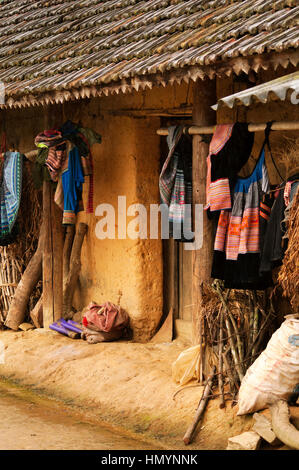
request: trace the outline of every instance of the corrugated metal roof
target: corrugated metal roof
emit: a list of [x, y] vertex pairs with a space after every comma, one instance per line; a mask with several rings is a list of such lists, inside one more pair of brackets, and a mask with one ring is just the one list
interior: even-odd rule
[[[276, 66], [297, 65], [299, 60], [297, 48], [299, 43], [299, 11], [298, 0], [115, 0], [108, 1], [88, 0], [2, 0], [0, 7], [0, 79], [5, 83], [7, 102], [11, 106], [17, 103], [21, 105], [32, 104], [43, 95], [45, 100], [58, 99], [76, 98], [76, 95], [104, 93], [127, 91], [170, 82], [231, 73], [267, 67], [271, 62]], [[266, 53], [265, 60], [256, 60]], [[278, 62], [272, 57], [280, 55]], [[59, 98], [59, 94], [63, 93], [63, 98]]]
[[299, 103], [299, 72], [296, 72], [253, 87], [220, 99], [219, 99], [217, 103], [211, 107], [215, 110], [222, 106], [226, 106], [232, 108], [236, 105], [242, 105], [249, 106], [253, 103], [259, 102], [262, 103], [266, 103], [272, 100], [279, 100], [283, 101], [288, 100], [294, 105]]

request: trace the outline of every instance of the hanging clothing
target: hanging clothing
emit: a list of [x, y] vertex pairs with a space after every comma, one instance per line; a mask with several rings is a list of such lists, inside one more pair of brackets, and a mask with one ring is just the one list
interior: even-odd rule
[[5, 246], [15, 242], [16, 237], [18, 234], [18, 230], [16, 223], [21, 199], [22, 183], [23, 159], [23, 155], [18, 152], [6, 152], [4, 155], [4, 160], [2, 170], [0, 192], [0, 245]]
[[101, 135], [92, 129], [85, 127], [79, 127], [78, 129], [79, 133], [85, 137], [88, 142], [90, 148], [93, 144], [97, 143], [101, 143], [102, 141]]
[[60, 130], [63, 136], [67, 139], [74, 145], [78, 148], [80, 155], [82, 157], [82, 163], [84, 174], [85, 176], [89, 176], [89, 183], [88, 198], [86, 208], [86, 213], [93, 213], [93, 202], [94, 186], [93, 175], [94, 171], [93, 166], [93, 162], [91, 150], [91, 146], [95, 143], [101, 143], [102, 139], [100, 134], [91, 129], [86, 127], [82, 127], [78, 124], [68, 120], [61, 126]]
[[[38, 155], [34, 167], [33, 176], [36, 188], [39, 188], [44, 180], [48, 181], [49, 180], [56, 182], [66, 157], [66, 141], [59, 130], [51, 129], [50, 130], [46, 130], [36, 136], [35, 140], [35, 144], [38, 148]], [[44, 170], [46, 166], [48, 173]], [[50, 179], [48, 176], [49, 173]]]
[[[189, 136], [183, 134], [183, 126], [171, 126], [168, 130], [167, 144], [168, 142], [169, 152], [160, 174], [159, 183], [161, 202], [169, 206], [169, 235], [182, 242], [192, 242], [191, 235], [188, 237], [192, 229], [192, 218], [191, 214], [192, 196], [192, 141]], [[188, 210], [186, 204], [190, 205]]]
[[64, 162], [66, 158], [66, 144], [62, 144], [60, 145], [55, 147], [51, 147], [48, 149], [48, 153], [47, 158], [45, 162], [45, 164], [49, 171], [52, 181], [57, 181], [60, 172]]
[[38, 134], [35, 139], [35, 144], [38, 148], [42, 148], [47, 147], [45, 148], [56, 147], [66, 142], [62, 135], [60, 131], [55, 129], [51, 129], [49, 130], [44, 130], [43, 132]]
[[265, 163], [265, 151], [266, 137], [254, 169], [250, 175], [246, 178], [238, 177], [235, 184], [233, 192], [232, 206], [232, 210], [222, 210], [220, 213], [214, 247], [214, 256], [212, 270], [212, 277], [225, 280], [225, 287], [233, 288], [252, 289], [261, 289], [270, 286], [273, 281], [268, 277], [260, 277], [259, 273], [260, 257], [260, 204], [264, 195], [270, 190], [268, 174]]
[[78, 148], [76, 147], [70, 150], [65, 166], [65, 168], [62, 173], [62, 181], [64, 204], [63, 221], [63, 225], [74, 225], [76, 222], [76, 215], [78, 212], [83, 210], [82, 193], [84, 177], [81, 164], [81, 160]]
[[206, 209], [210, 209], [211, 211], [215, 211], [223, 209], [230, 209], [231, 205], [230, 190], [228, 178], [220, 178], [212, 182], [212, 166], [211, 159], [212, 155], [217, 155], [222, 149], [231, 136], [233, 128], [233, 124], [224, 124], [220, 125], [217, 125], [210, 143], [209, 150], [209, 154], [207, 158], [207, 176], [206, 199], [207, 200]]
[[254, 141], [254, 134], [249, 132], [247, 123], [237, 123], [233, 124], [225, 124], [217, 125], [210, 144], [207, 160], [207, 180], [206, 195], [207, 203], [205, 208], [210, 210], [210, 212], [214, 212], [232, 208], [232, 194], [236, 181], [238, 173], [248, 160], [251, 153]]
[[[289, 192], [288, 199], [290, 204], [292, 202], [298, 188], [297, 183], [292, 181], [299, 179], [299, 174], [296, 174], [280, 185], [277, 192], [271, 211], [264, 238], [264, 243], [261, 254], [260, 273], [262, 274], [271, 272], [273, 268], [281, 265], [287, 246], [287, 238], [284, 236], [287, 228], [286, 225], [287, 220], [285, 219], [286, 203], [285, 196], [287, 187], [292, 188]], [[290, 185], [287, 183], [293, 183]]]
[[79, 150], [80, 157], [84, 176], [89, 176], [89, 182], [88, 199], [86, 209], [86, 213], [93, 213], [93, 195], [94, 191], [93, 176], [93, 161], [90, 147], [95, 143], [101, 143], [101, 135], [89, 128], [80, 127], [80, 125], [68, 120], [58, 130], [54, 129], [46, 130], [36, 136], [35, 140], [35, 144], [38, 148], [38, 154], [33, 171], [33, 178], [35, 186], [38, 190], [42, 185], [43, 181], [51, 181], [58, 182], [56, 193], [55, 200], [60, 207], [64, 204], [63, 200], [62, 181], [60, 181], [62, 170], [68, 166], [65, 164], [67, 156], [66, 143], [70, 143]]

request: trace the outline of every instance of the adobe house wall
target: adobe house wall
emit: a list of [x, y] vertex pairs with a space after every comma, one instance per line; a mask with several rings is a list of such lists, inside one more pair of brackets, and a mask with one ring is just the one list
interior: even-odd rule
[[[118, 196], [127, 196], [127, 206], [138, 202], [147, 206], [160, 203], [158, 181], [160, 166], [160, 139], [155, 131], [161, 126], [159, 117], [135, 117], [130, 114], [119, 113], [119, 110], [148, 108], [155, 109], [174, 107], [181, 103], [185, 104], [191, 95], [189, 85], [160, 88], [149, 91], [67, 103], [63, 105], [52, 105], [47, 108], [40, 107], [0, 111], [0, 132], [5, 129], [9, 146], [13, 143], [15, 147], [24, 152], [34, 149], [34, 137], [44, 129], [60, 126], [66, 119], [81, 121], [83, 126], [91, 127], [102, 135], [102, 143], [93, 146], [94, 175], [94, 210], [101, 203], [111, 204], [116, 210], [116, 235], [118, 226], [117, 209]], [[138, 239], [112, 240], [98, 240], [95, 230], [97, 222], [101, 219], [93, 214], [80, 213], [77, 220], [87, 222], [89, 228], [82, 250], [82, 267], [79, 284], [74, 301], [74, 306], [80, 310], [87, 306], [91, 301], [120, 303], [130, 316], [135, 341], [147, 341], [154, 333], [160, 321], [163, 309], [163, 284], [162, 245], [161, 240]], [[87, 204], [88, 178], [87, 177], [82, 201]], [[128, 216], [127, 223], [134, 218]]]
[[[121, 94], [95, 99], [68, 102], [63, 105], [52, 105], [47, 108], [37, 107], [26, 109], [0, 111], [0, 131], [6, 130], [8, 142], [13, 142], [19, 150], [25, 152], [34, 148], [34, 137], [45, 128], [58, 126], [67, 119], [80, 120], [83, 125], [94, 129], [102, 135], [102, 144], [93, 146], [94, 174], [94, 209], [101, 203], [111, 204], [117, 210], [117, 197], [125, 195], [127, 199], [127, 206], [134, 203], [142, 203], [147, 207], [152, 203], [159, 203], [158, 179], [160, 166], [160, 139], [155, 132], [161, 125], [160, 117], [146, 116], [133, 116], [130, 110], [155, 109], [170, 109], [175, 107], [192, 105], [192, 83], [168, 86], [126, 95]], [[147, 341], [154, 333], [160, 321], [163, 309], [163, 272], [162, 245], [160, 240], [139, 239], [111, 240], [99, 240], [95, 234], [96, 224], [101, 219], [93, 214], [80, 213], [77, 220], [87, 222], [90, 228], [83, 245], [80, 281], [73, 304], [79, 310], [84, 308], [92, 300], [100, 303], [104, 301], [120, 302], [130, 315], [136, 341]], [[232, 111], [225, 108], [217, 112], [217, 122], [233, 122], [237, 120], [263, 122], [270, 120], [299, 120], [297, 106], [284, 103], [271, 103], [267, 105], [253, 105], [248, 109], [243, 107]], [[237, 91], [244, 85], [233, 84], [231, 77], [224, 80], [217, 79], [217, 96], [221, 97]], [[271, 140], [273, 150], [282, 145], [284, 136], [297, 135], [289, 133], [273, 132]], [[265, 72], [261, 74], [262, 82], [293, 71], [280, 69], [277, 73]], [[261, 132], [255, 138], [254, 156], [257, 156], [263, 137]], [[269, 161], [271, 182], [279, 182], [276, 174]], [[84, 191], [84, 201], [86, 205], [88, 183]], [[115, 223], [117, 234], [118, 222], [117, 216]]]

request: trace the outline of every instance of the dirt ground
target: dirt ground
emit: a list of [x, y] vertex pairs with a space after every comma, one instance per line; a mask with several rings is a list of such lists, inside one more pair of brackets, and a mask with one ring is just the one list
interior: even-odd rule
[[[38, 329], [25, 332], [0, 331], [0, 340], [4, 345], [4, 363], [0, 365], [0, 375], [53, 399], [61, 400], [87, 417], [100, 420], [127, 431], [132, 437], [151, 440], [167, 449], [185, 449], [182, 439], [194, 416], [202, 391], [201, 386], [187, 387], [174, 397], [175, 392], [180, 388], [173, 380], [171, 374], [171, 366], [182, 350], [189, 346], [177, 339], [171, 343], [153, 344], [149, 343], [145, 344], [121, 341], [112, 343], [89, 344], [81, 340], [73, 340], [51, 331]], [[209, 402], [203, 420], [199, 425], [194, 441], [188, 449], [221, 450], [226, 448], [228, 437], [234, 436], [250, 429], [253, 423], [251, 416], [236, 416], [237, 408], [228, 403], [225, 409], [220, 409], [218, 400], [214, 399]]]
[[74, 411], [64, 404], [48, 398], [39, 396], [17, 385], [0, 381], [0, 450], [119, 450], [157, 450], [157, 446], [134, 439], [124, 433], [117, 432], [101, 423], [86, 421], [84, 415]]

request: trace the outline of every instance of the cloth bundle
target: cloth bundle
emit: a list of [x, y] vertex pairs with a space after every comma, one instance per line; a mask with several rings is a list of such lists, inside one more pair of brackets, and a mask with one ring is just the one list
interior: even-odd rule
[[83, 329], [82, 338], [86, 340], [89, 343], [94, 343], [112, 341], [128, 335], [129, 329], [129, 317], [124, 310], [110, 302], [105, 302], [102, 306], [92, 302], [88, 307], [83, 318]]

